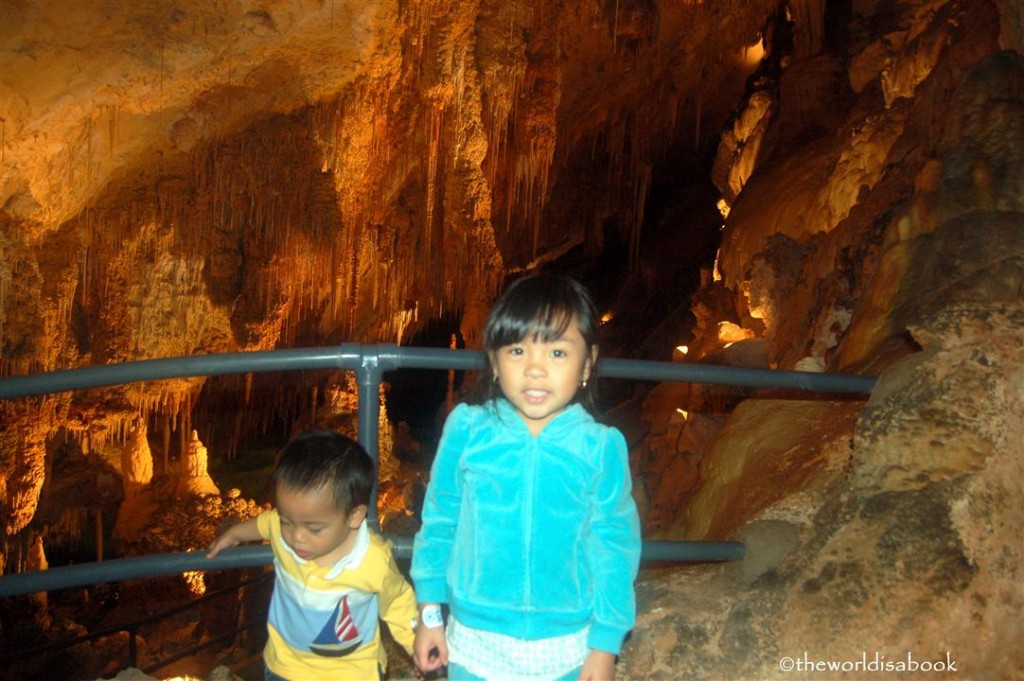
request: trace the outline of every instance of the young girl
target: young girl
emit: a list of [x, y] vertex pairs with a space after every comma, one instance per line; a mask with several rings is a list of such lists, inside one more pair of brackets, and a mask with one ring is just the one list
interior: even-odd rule
[[[582, 405], [597, 357], [597, 318], [590, 296], [578, 282], [563, 276], [537, 275], [517, 280], [494, 305], [484, 330], [484, 346], [493, 380], [489, 399], [481, 406], [460, 405], [450, 414], [435, 458], [422, 515], [423, 526], [415, 538], [411, 571], [421, 611], [413, 649], [419, 670], [428, 672], [447, 664], [449, 679], [573, 679], [606, 681], [614, 677], [614, 662], [635, 617], [634, 581], [640, 554], [639, 524], [631, 488], [626, 442], [618, 430], [598, 424]], [[446, 633], [440, 609], [441, 603], [449, 604], [450, 616]]]

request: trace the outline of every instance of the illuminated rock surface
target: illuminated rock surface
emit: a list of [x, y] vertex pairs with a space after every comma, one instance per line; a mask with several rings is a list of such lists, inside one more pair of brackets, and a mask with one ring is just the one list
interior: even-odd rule
[[[741, 432], [751, 421], [737, 410], [726, 429], [741, 429], [706, 465], [718, 479], [705, 479], [704, 498], [721, 505], [718, 526], [728, 528], [754, 504], [767, 495], [776, 498], [738, 533], [751, 552], [743, 562], [678, 571], [656, 570], [640, 582], [640, 624], [624, 657], [627, 678], [780, 678], [783, 657], [840, 662], [883, 656], [890, 661], [945, 661], [947, 652], [959, 663], [958, 672], [970, 678], [1018, 679], [1024, 662], [1014, 642], [1020, 634], [1022, 546], [1021, 499], [1024, 493], [1023, 425], [1024, 359], [1020, 333], [1024, 319], [1022, 307], [963, 304], [946, 307], [910, 330], [923, 352], [885, 372], [844, 443], [840, 427], [832, 430], [833, 441], [776, 451], [765, 445], [753, 446], [744, 438], [765, 435], [764, 428]], [[748, 406], [780, 429], [795, 419], [767, 403]], [[885, 678], [890, 674], [861, 667], [856, 678]], [[750, 453], [748, 463], [726, 451]], [[789, 467], [785, 480], [771, 472]], [[740, 470], [718, 472], [723, 464]], [[697, 535], [718, 537], [713, 529]], [[803, 410], [812, 418], [817, 406]]]

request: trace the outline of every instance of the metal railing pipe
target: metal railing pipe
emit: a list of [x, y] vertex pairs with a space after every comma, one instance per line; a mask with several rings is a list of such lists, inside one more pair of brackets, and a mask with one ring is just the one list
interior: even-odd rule
[[486, 367], [485, 354], [481, 351], [458, 349], [418, 347], [403, 347], [393, 346], [395, 350], [394, 360], [397, 368], [410, 368], [447, 370], [451, 369], [468, 371], [481, 370]]
[[[0, 400], [125, 383], [212, 375], [317, 369], [339, 369], [355, 371], [359, 388], [359, 440], [374, 458], [378, 452], [379, 388], [384, 372], [402, 368], [480, 370], [486, 366], [483, 352], [442, 348], [402, 348], [392, 344], [365, 345], [344, 344], [330, 347], [235, 353], [149, 360], [0, 379]], [[3, 576], [0, 580], [0, 597], [85, 585], [199, 571], [242, 568], [268, 564], [273, 561], [268, 546], [253, 546], [228, 550], [210, 561], [203, 552], [156, 555], [55, 568], [45, 571]], [[598, 362], [597, 371], [603, 377], [641, 380], [670, 381], [860, 394], [869, 393], [878, 379], [868, 376], [785, 371], [609, 358]], [[740, 542], [643, 542], [643, 561], [730, 561], [742, 559], [745, 549]], [[394, 538], [395, 556], [401, 559], [411, 559], [411, 538]], [[376, 524], [376, 490], [374, 486], [371, 518]]]
[[734, 541], [713, 542], [707, 541], [643, 541], [642, 546], [641, 560], [646, 562], [657, 561], [708, 562], [728, 562], [742, 560], [746, 554], [746, 547], [742, 542]]
[[[479, 370], [485, 367], [484, 354], [479, 351], [432, 348], [405, 348], [387, 344], [371, 345], [344, 344], [328, 347], [231, 353], [146, 360], [110, 365], [88, 367], [0, 379], [0, 400], [141, 381], [229, 374], [336, 368], [356, 371], [363, 367], [368, 357], [378, 364], [381, 372], [402, 368]], [[870, 393], [877, 379], [871, 376], [730, 367], [715, 365], [608, 358], [599, 360], [596, 370], [601, 377], [657, 381], [669, 381], [860, 394]]]
[[693, 363], [682, 363], [610, 358], [597, 361], [598, 376], [610, 378], [624, 378], [641, 380], [715, 384], [759, 388], [792, 389], [838, 393], [866, 394], [871, 392], [878, 378], [872, 376], [733, 367]]
[[21, 376], [12, 376], [0, 380], [0, 398], [4, 399], [162, 379], [324, 368], [355, 368], [361, 359], [354, 346], [333, 347], [226, 353], [144, 360], [107, 365], [87, 367]]
[[265, 565], [272, 562], [270, 546], [260, 545], [240, 547], [224, 551], [213, 559], [206, 559], [205, 551], [165, 554], [159, 554], [58, 567], [45, 570], [6, 575], [0, 578], [0, 597], [4, 597], [109, 582], [115, 582], [161, 576], [173, 575], [191, 571], [207, 571], [217, 569], [236, 569]]
[[[226, 549], [211, 559], [206, 557], [205, 551], [153, 555], [58, 567], [46, 570], [7, 575], [0, 578], [0, 598], [109, 582], [116, 582], [180, 574], [186, 572], [205, 572], [263, 566], [273, 563], [272, 551], [268, 545], [254, 545]], [[740, 542], [691, 542], [643, 541], [641, 561], [721, 562], [741, 560], [745, 554], [745, 546]], [[392, 542], [394, 557], [404, 561], [412, 560], [412, 537], [386, 537]]]
[[[205, 594], [175, 607], [128, 622], [93, 630], [86, 634], [29, 648], [20, 648], [16, 652], [0, 655], [0, 669], [14, 662], [68, 648], [81, 643], [91, 642], [116, 633], [127, 632], [129, 639], [128, 666], [133, 667], [137, 666], [136, 640], [140, 627], [160, 621], [179, 613], [198, 608], [203, 604], [267, 580], [272, 574], [265, 573], [252, 579], [246, 579], [237, 583]], [[252, 628], [265, 626], [265, 618], [253, 623], [241, 626], [230, 632], [214, 639], [204, 638], [203, 642], [189, 649], [189, 654], [213, 645], [219, 640], [227, 638], [234, 638], [237, 634]], [[180, 654], [170, 658], [165, 658], [145, 670], [160, 668], [180, 658]]]

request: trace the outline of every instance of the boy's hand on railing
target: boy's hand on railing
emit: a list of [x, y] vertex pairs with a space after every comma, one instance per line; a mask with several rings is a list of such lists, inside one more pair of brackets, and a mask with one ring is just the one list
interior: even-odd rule
[[256, 518], [252, 518], [241, 523], [233, 525], [223, 532], [211, 543], [206, 554], [207, 558], [213, 558], [222, 550], [235, 547], [244, 542], [257, 541], [262, 538], [258, 530]]
[[209, 547], [207, 551], [206, 558], [214, 558], [221, 550], [238, 546], [240, 542], [232, 540], [227, 532], [216, 538]]

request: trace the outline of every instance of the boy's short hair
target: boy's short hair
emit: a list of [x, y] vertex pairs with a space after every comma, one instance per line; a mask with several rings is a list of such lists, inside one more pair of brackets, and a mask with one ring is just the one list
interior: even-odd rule
[[302, 433], [289, 441], [282, 450], [276, 467], [270, 479], [272, 483], [279, 483], [293, 490], [312, 491], [328, 484], [332, 490], [336, 508], [348, 513], [360, 505], [368, 505], [375, 474], [373, 461], [359, 443], [339, 433], [329, 430], [311, 430]]

